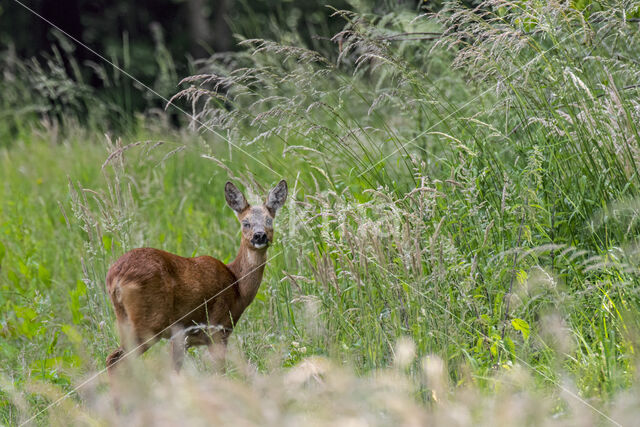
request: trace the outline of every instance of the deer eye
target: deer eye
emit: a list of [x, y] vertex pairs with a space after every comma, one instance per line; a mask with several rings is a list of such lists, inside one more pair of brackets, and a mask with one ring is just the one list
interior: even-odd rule
[[247, 222], [243, 222], [242, 224], [244, 228], [247, 228], [251, 225]]
[[266, 221], [266, 225], [268, 226], [272, 226], [272, 222], [273, 222], [271, 218], [267, 218]]

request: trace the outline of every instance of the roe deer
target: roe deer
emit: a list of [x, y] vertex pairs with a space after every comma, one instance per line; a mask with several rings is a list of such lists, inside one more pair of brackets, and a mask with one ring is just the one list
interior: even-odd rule
[[227, 341], [234, 326], [244, 311], [254, 298], [260, 286], [267, 257], [267, 249], [273, 238], [273, 219], [278, 209], [282, 207], [287, 196], [287, 184], [283, 179], [271, 190], [262, 206], [250, 206], [242, 193], [230, 181], [225, 184], [225, 197], [228, 204], [235, 212], [241, 224], [241, 242], [237, 257], [227, 265], [217, 259], [207, 256], [186, 258], [153, 248], [138, 248], [125, 253], [109, 269], [106, 279], [106, 286], [115, 311], [121, 342], [121, 346], [110, 354], [106, 360], [107, 370], [111, 373], [115, 364], [125, 355], [126, 348], [133, 348], [138, 355], [143, 353], [160, 338], [171, 338], [172, 332], [179, 331], [171, 340], [174, 367], [179, 370], [183, 360], [185, 350], [192, 345], [208, 345], [213, 357], [223, 359]]

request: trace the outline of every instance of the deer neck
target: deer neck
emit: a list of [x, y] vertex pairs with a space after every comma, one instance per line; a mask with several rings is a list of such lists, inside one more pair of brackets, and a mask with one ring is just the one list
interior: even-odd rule
[[228, 267], [235, 276], [238, 283], [238, 287], [241, 299], [241, 303], [245, 306], [251, 303], [258, 291], [262, 279], [267, 257], [266, 250], [256, 250], [252, 248], [243, 240], [236, 258], [232, 262], [228, 264]]

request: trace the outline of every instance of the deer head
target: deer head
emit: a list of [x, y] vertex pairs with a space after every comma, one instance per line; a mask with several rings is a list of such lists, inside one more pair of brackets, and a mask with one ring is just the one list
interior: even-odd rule
[[241, 191], [231, 182], [227, 182], [225, 186], [225, 196], [227, 203], [235, 212], [241, 224], [242, 236], [243, 244], [255, 250], [265, 250], [273, 239], [273, 219], [280, 208], [284, 205], [288, 192], [287, 184], [285, 180], [281, 180], [269, 193], [264, 203], [259, 206], [250, 206]]

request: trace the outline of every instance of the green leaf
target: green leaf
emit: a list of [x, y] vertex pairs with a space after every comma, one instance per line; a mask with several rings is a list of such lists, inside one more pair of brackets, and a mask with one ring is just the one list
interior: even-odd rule
[[86, 287], [85, 283], [81, 280], [77, 280], [76, 289], [69, 292], [70, 299], [70, 303], [69, 305], [72, 316], [73, 322], [75, 324], [80, 324], [84, 320], [84, 316], [81, 310], [83, 305], [80, 299], [86, 295]]
[[505, 336], [504, 341], [505, 346], [508, 351], [512, 356], [513, 357], [515, 357], [515, 345], [511, 339], [507, 336]]
[[20, 306], [14, 305], [13, 309], [16, 317], [20, 321], [17, 325], [17, 330], [23, 335], [28, 338], [32, 338], [38, 334], [41, 324], [37, 319], [38, 316], [37, 312], [30, 307], [24, 306]]
[[491, 355], [494, 357], [497, 357], [498, 353], [498, 343], [494, 341], [491, 345], [490, 348]]
[[477, 341], [475, 346], [473, 347], [473, 351], [476, 353], [482, 353], [483, 348], [484, 338], [480, 337]]
[[30, 273], [28, 266], [21, 260], [19, 260], [18, 263], [18, 267], [20, 274], [24, 277], [28, 279], [31, 279], [32, 275]]
[[49, 270], [41, 264], [39, 264], [38, 267], [38, 277], [41, 282], [46, 286], [50, 286], [51, 282], [51, 274]]
[[112, 249], [112, 240], [110, 236], [105, 234], [105, 235], [102, 236], [102, 241], [104, 249], [108, 252], [106, 253], [110, 253]]
[[19, 284], [19, 280], [20, 281], [18, 276], [13, 270], [9, 270], [7, 273], [7, 277], [10, 281], [15, 287], [20, 288]]
[[521, 332], [525, 340], [528, 340], [530, 333], [530, 327], [528, 323], [522, 319], [516, 318], [511, 321], [512, 325], [514, 329]]
[[526, 283], [528, 277], [527, 273], [523, 270], [519, 270], [517, 273], [517, 279], [518, 283], [522, 285]]

